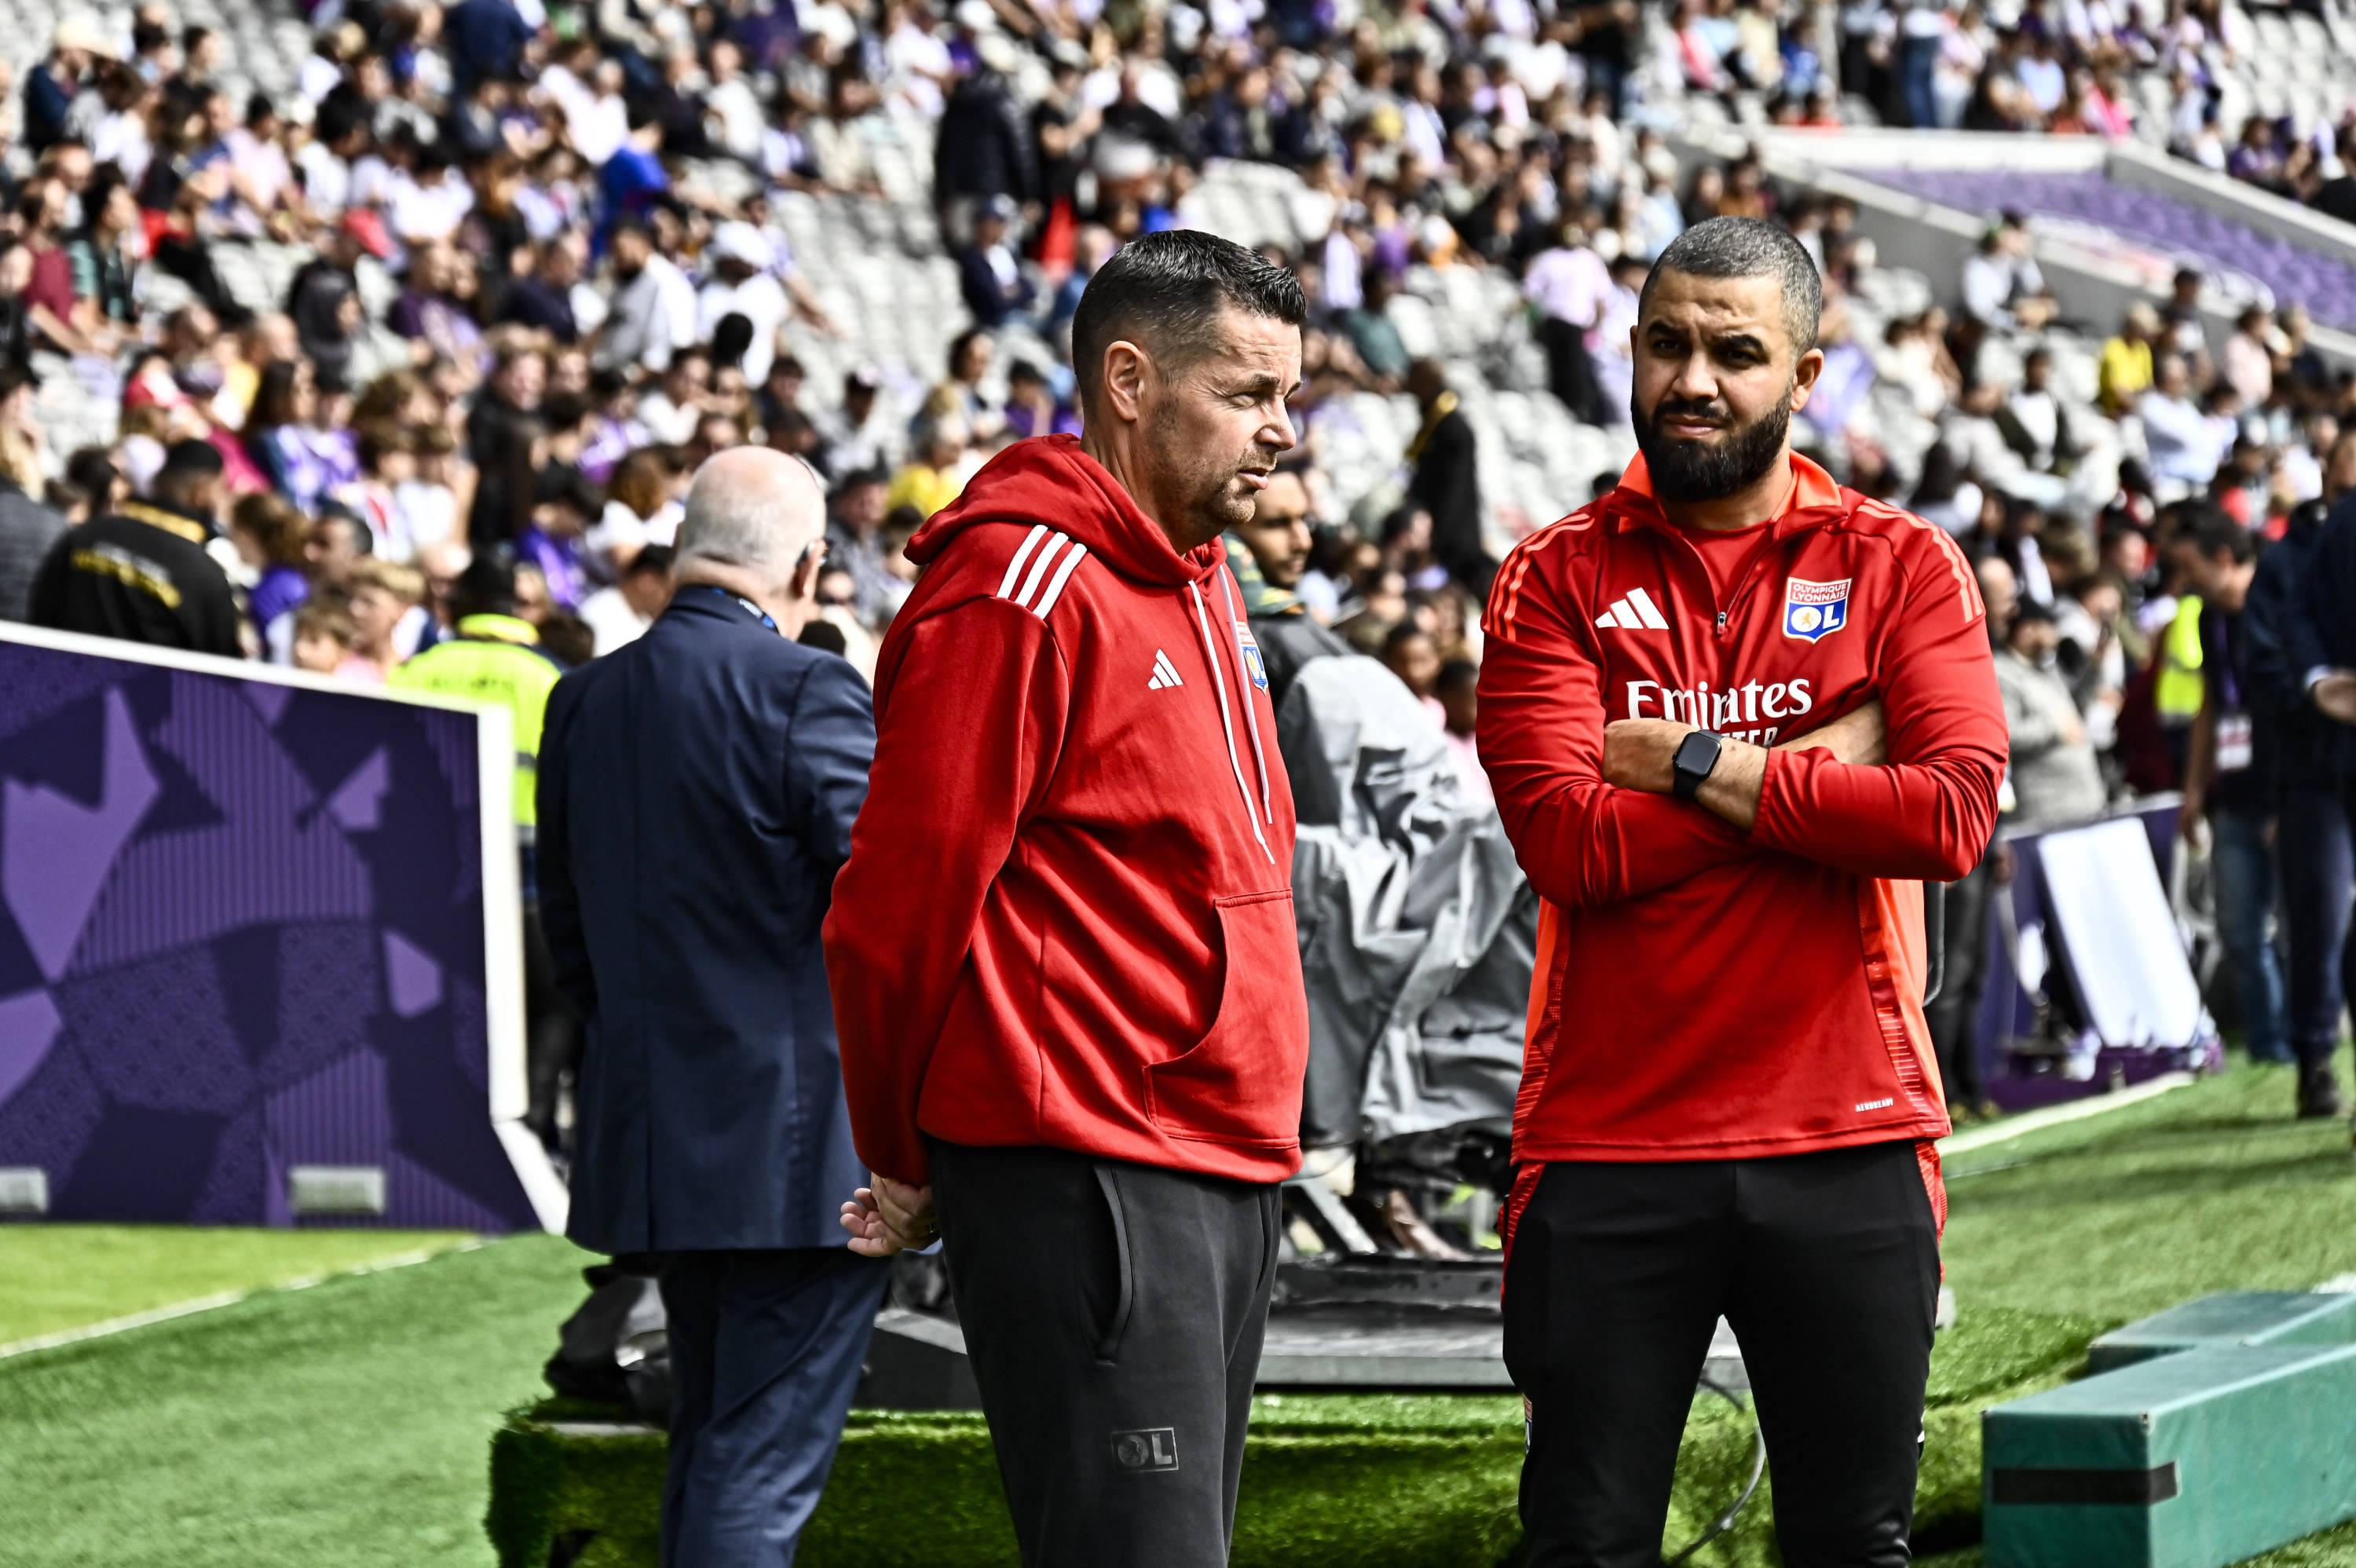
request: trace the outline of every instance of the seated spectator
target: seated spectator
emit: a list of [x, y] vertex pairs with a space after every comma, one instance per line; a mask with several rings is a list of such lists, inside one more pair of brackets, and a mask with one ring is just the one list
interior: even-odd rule
[[1432, 634], [1410, 620], [1403, 620], [1391, 627], [1381, 641], [1381, 661], [1424, 707], [1437, 727], [1444, 727], [1444, 712], [1435, 695], [1442, 662]]
[[296, 272], [289, 290], [286, 309], [295, 326], [301, 348], [321, 372], [341, 379], [348, 375], [366, 321], [357, 275], [358, 261], [367, 251], [357, 225], [348, 220], [327, 230], [316, 255]]
[[405, 539], [413, 556], [422, 560], [426, 551], [438, 544], [465, 538], [463, 522], [470, 505], [477, 475], [473, 467], [461, 456], [457, 436], [445, 423], [433, 423], [408, 431], [415, 468], [414, 476], [394, 486], [399, 539]]
[[1442, 712], [1444, 738], [1466, 803], [1474, 805], [1489, 805], [1494, 795], [1480, 762], [1474, 738], [1477, 720], [1479, 666], [1473, 661], [1458, 657], [1442, 663], [1434, 691]]
[[1011, 318], [1032, 311], [1038, 289], [1025, 272], [1012, 240], [1012, 227], [1017, 215], [1012, 200], [998, 195], [983, 201], [975, 210], [973, 241], [958, 258], [961, 293], [979, 327], [994, 331]]
[[1987, 326], [2017, 326], [2032, 332], [2050, 323], [2057, 308], [2033, 257], [2031, 238], [2025, 219], [2019, 214], [2007, 212], [1984, 235], [1975, 254], [1965, 261], [1962, 276], [1965, 315]]
[[2244, 406], [2254, 410], [2265, 404], [2273, 393], [2275, 356], [2281, 340], [2266, 308], [2254, 304], [2245, 308], [2237, 318], [2233, 332], [2228, 336], [2218, 357], [2218, 374], [2235, 391]]
[[350, 657], [339, 673], [352, 679], [380, 685], [393, 668], [416, 650], [400, 646], [403, 623], [421, 603], [425, 591], [422, 575], [413, 569], [373, 555], [354, 563], [347, 610], [355, 633]]
[[308, 359], [273, 363], [265, 370], [243, 433], [246, 452], [275, 488], [304, 512], [316, 514], [329, 493], [356, 483], [360, 477], [355, 443], [349, 431], [322, 429], [318, 422], [318, 389]]
[[16, 203], [16, 228], [27, 252], [29, 267], [26, 281], [14, 291], [23, 302], [24, 322], [33, 345], [66, 354], [94, 354], [102, 350], [77, 326], [72, 264], [66, 248], [66, 221], [70, 197], [61, 181], [51, 177], [37, 179], [27, 186]]
[[820, 572], [813, 588], [813, 599], [818, 610], [817, 624], [825, 625], [841, 645], [834, 650], [852, 665], [870, 684], [873, 682], [880, 642], [855, 607], [857, 591], [848, 571], [830, 562]]
[[916, 454], [893, 476], [885, 497], [887, 509], [909, 505], [927, 518], [957, 498], [963, 487], [962, 464], [969, 435], [964, 424], [951, 416], [931, 420], [918, 433]]
[[342, 676], [355, 658], [359, 635], [349, 613], [340, 603], [324, 600], [305, 604], [292, 613], [290, 642], [292, 667], [313, 675]]
[[594, 636], [594, 655], [601, 657], [641, 636], [668, 604], [672, 592], [671, 570], [676, 552], [668, 545], [650, 545], [634, 553], [616, 582], [594, 592], [582, 603], [578, 613]]
[[743, 315], [749, 328], [749, 338], [738, 362], [749, 385], [765, 383], [776, 355], [780, 331], [792, 312], [787, 291], [775, 273], [775, 250], [762, 231], [749, 223], [739, 220], [719, 224], [705, 255], [712, 276], [698, 296], [699, 340], [712, 341], [720, 324], [730, 315]]
[[2155, 383], [2136, 400], [2135, 411], [2142, 426], [2155, 494], [2164, 504], [2205, 489], [2213, 478], [2226, 451], [2211, 415], [2193, 400], [2190, 368], [2181, 357], [2171, 355], [2159, 364]]
[[1916, 415], [1934, 419], [1961, 389], [1962, 377], [1944, 342], [1944, 314], [1933, 309], [1914, 316], [1893, 319], [1885, 330], [1883, 350], [1875, 362], [1878, 378], [1901, 388]]
[[952, 341], [948, 357], [948, 375], [934, 389], [918, 419], [932, 421], [947, 417], [961, 422], [969, 442], [979, 444], [994, 443], [1005, 432], [1005, 411], [987, 396], [982, 388], [990, 378], [996, 354], [994, 340], [979, 327], [963, 333]]
[[286, 497], [273, 494], [257, 494], [242, 497], [232, 507], [228, 535], [242, 560], [258, 574], [247, 592], [247, 605], [257, 634], [266, 642], [273, 624], [308, 600], [311, 589], [306, 546], [312, 524]]
[[411, 340], [423, 358], [437, 357], [472, 368], [481, 365], [484, 336], [475, 321], [469, 294], [476, 274], [446, 241], [434, 239], [412, 251], [405, 284], [388, 317], [388, 325], [400, 336]]
[[16, 424], [27, 417], [32, 382], [29, 372], [16, 366], [0, 365], [0, 621], [20, 622], [27, 619], [33, 581], [45, 558], [68, 528], [68, 518], [37, 499], [43, 489], [39, 450]]
[[2026, 599], [2015, 609], [2007, 635], [1996, 656], [1997, 684], [2005, 704], [2010, 738], [2010, 781], [2016, 805], [2010, 820], [2022, 827], [2047, 828], [2088, 821], [2099, 816], [2108, 801], [2101, 772], [2077, 707], [2055, 661], [2059, 640], [2052, 609]]
[[701, 348], [688, 348], [678, 354], [636, 404], [637, 418], [655, 442], [681, 447], [691, 441], [698, 422], [712, 408], [712, 360]]
[[1397, 327], [1387, 315], [1388, 303], [1397, 292], [1397, 283], [1387, 271], [1377, 266], [1365, 278], [1364, 304], [1342, 313], [1339, 323], [1361, 361], [1375, 379], [1376, 390], [1396, 391], [1403, 383], [1411, 359]]
[[788, 353], [774, 357], [767, 375], [756, 386], [747, 379], [751, 401], [748, 412], [760, 426], [772, 426], [789, 416], [808, 418], [808, 411], [802, 406], [808, 374], [800, 360]]
[[1078, 434], [1082, 425], [1077, 412], [1070, 404], [1059, 399], [1044, 373], [1030, 360], [1017, 360], [1008, 374], [1009, 396], [1005, 412], [1007, 434], [1015, 439], [1053, 434]]
[[535, 567], [545, 582], [548, 599], [553, 606], [569, 612], [575, 609], [589, 593], [587, 531], [603, 512], [604, 497], [576, 469], [552, 466], [539, 475], [530, 523], [517, 539], [518, 563]]
[[2032, 471], [2040, 475], [2059, 472], [2079, 451], [2066, 414], [2051, 388], [2051, 353], [2041, 346], [2023, 357], [2021, 383], [2006, 397], [1996, 420], [2006, 444]]
[[651, 546], [671, 547], [683, 515], [682, 488], [686, 478], [665, 448], [650, 447], [634, 451], [615, 469], [604, 506], [584, 541], [594, 564], [609, 579], [617, 578], [639, 550]]
[[[845, 571], [851, 579], [856, 611], [872, 624], [882, 624], [906, 597], [907, 586], [891, 572], [885, 530], [891, 510], [889, 480], [879, 469], [850, 474], [835, 489], [830, 500], [827, 531], [830, 567]], [[903, 503], [908, 515], [920, 524], [924, 515], [917, 506]]]
[[619, 287], [601, 335], [595, 362], [602, 367], [666, 371], [674, 357], [698, 343], [699, 304], [693, 284], [672, 259], [658, 252], [648, 229], [632, 220], [616, 227], [611, 241], [610, 263]]
[[85, 224], [66, 248], [71, 268], [73, 325], [93, 350], [112, 355], [135, 339], [138, 315], [134, 291], [145, 247], [140, 211], [128, 182], [113, 165], [100, 165], [80, 196]]
[[63, 485], [51, 485], [51, 500], [74, 526], [116, 511], [134, 495], [130, 482], [105, 447], [80, 448], [68, 459]]
[[2155, 308], [2138, 301], [2125, 311], [2120, 332], [2103, 345], [2098, 368], [2098, 398], [2104, 411], [2117, 418], [2130, 411], [2155, 379], [2155, 347], [2162, 336], [2162, 324]]
[[2056, 607], [2057, 667], [2065, 677], [2086, 726], [2088, 741], [2099, 754], [2108, 753], [2115, 742], [2119, 714], [2125, 704], [2128, 667], [2120, 635], [2125, 605], [2116, 583], [2097, 572], [2077, 577]]

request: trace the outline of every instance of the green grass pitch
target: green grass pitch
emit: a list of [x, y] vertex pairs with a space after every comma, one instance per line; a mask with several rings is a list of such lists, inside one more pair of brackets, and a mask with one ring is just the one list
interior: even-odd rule
[[[490, 1568], [498, 1557], [485, 1530], [490, 1448], [504, 1413], [534, 1403], [556, 1323], [577, 1301], [584, 1256], [555, 1238], [530, 1236], [389, 1272], [327, 1282], [104, 1338], [0, 1360], [0, 1538], [12, 1568]], [[2302, 1287], [2356, 1269], [2356, 1168], [2346, 1124], [2292, 1124], [2284, 1073], [2245, 1068], [2150, 1103], [1956, 1158], [1949, 1168], [1953, 1210], [1946, 1254], [1962, 1316], [1935, 1357], [1921, 1507], [1922, 1561], [1935, 1568], [1975, 1568], [1978, 1409], [1993, 1400], [2072, 1374], [2092, 1333], [2213, 1289]], [[1491, 1563], [1509, 1545], [1517, 1420], [1510, 1401], [1317, 1400], [1296, 1396], [1261, 1403], [1262, 1434], [1238, 1528], [1238, 1563], [1393, 1564], [1415, 1568]], [[355, 1232], [284, 1233], [0, 1228], [0, 1342], [384, 1258], [434, 1240]], [[901, 1439], [873, 1445], [873, 1479], [991, 1556], [1004, 1526], [971, 1422], [900, 1417], [865, 1424]], [[1748, 1426], [1703, 1403], [1687, 1435], [1669, 1544], [1691, 1539], [1748, 1467]], [[1763, 1494], [1731, 1534], [1693, 1559], [1708, 1568], [1773, 1563]], [[2266, 1568], [2356, 1568], [2356, 1526], [2270, 1553]], [[815, 1568], [863, 1564], [888, 1537], [817, 1531], [802, 1561]], [[613, 1540], [582, 1566], [636, 1562], [622, 1514], [651, 1506], [636, 1481], [615, 1474]], [[1391, 1524], [1380, 1559], [1357, 1526], [1335, 1531], [1336, 1513]]]

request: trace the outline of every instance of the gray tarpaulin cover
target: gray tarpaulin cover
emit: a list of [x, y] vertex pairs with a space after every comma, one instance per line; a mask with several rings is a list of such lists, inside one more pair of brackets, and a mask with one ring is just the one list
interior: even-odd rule
[[1471, 806], [1462, 797], [1444, 743], [1429, 715], [1390, 672], [1370, 657], [1317, 658], [1303, 667], [1280, 713], [1280, 742], [1294, 788], [1300, 822], [1293, 875], [1312, 1040], [1302, 1122], [1305, 1144], [1381, 1146], [1437, 1132], [1507, 1132], [1522, 1063], [1524, 1023], [1534, 959], [1537, 901], [1518, 869], [1494, 806]]

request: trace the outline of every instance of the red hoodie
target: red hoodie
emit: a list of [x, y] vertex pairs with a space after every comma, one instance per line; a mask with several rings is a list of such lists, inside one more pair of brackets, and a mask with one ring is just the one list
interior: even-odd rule
[[[1795, 455], [1794, 492], [1721, 599], [1695, 545], [1659, 511], [1640, 456], [1614, 492], [1524, 541], [1500, 570], [1488, 603], [1477, 741], [1509, 837], [1543, 903], [1513, 1152], [1515, 1162], [1732, 1159], [1944, 1136], [1950, 1129], [1921, 1000], [1925, 967], [1918, 879], [1954, 880], [1976, 865], [1992, 833], [2008, 742], [1975, 574], [1955, 541], [1926, 521], [1838, 487], [1820, 467]], [[1888, 766], [1844, 765], [1823, 749], [1770, 752], [1754, 826], [1746, 836], [1695, 803], [1610, 786], [1601, 776], [1602, 730], [1611, 719], [1669, 718], [1772, 747], [1878, 699], [1886, 712]]]
[[906, 548], [925, 574], [884, 638], [876, 677], [877, 752], [848, 862], [836, 882], [823, 937], [855, 1142], [874, 1171], [910, 1182], [926, 1179], [926, 1135], [965, 1145], [1054, 1147], [1137, 1163], [1265, 1182], [1293, 1174], [1309, 1029], [1290, 882], [1295, 821], [1258, 651], [1217, 541], [1180, 557], [1162, 530], [1072, 437], [1022, 441], [995, 458]]

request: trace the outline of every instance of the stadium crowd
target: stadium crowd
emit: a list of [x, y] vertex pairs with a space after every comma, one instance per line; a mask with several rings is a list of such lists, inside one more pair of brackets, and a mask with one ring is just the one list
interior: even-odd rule
[[[2288, 1055], [2282, 969], [2273, 955], [2273, 786], [2252, 795], [2233, 720], [2252, 706], [2238, 614], [2256, 554], [2296, 548], [2356, 477], [2356, 382], [2316, 353], [2298, 308], [2252, 309], [2213, 351], [2201, 326], [2201, 274], [2115, 324], [2061, 322], [2019, 217], [1996, 215], [1976, 254], [1903, 310], [1846, 204], [1777, 187], [1757, 156], [1682, 170], [1654, 125], [1686, 93], [1767, 92], [1775, 122], [1834, 125], [1841, 113], [1799, 13], [1740, 4], [1457, 0], [1377, 9], [1317, 0], [1120, 5], [1081, 0], [680, 5], [647, 0], [326, 0], [295, 80], [279, 96], [231, 91], [221, 37], [151, 4], [117, 17], [69, 15], [13, 84], [0, 192], [0, 616], [163, 641], [374, 683], [441, 642], [496, 636], [573, 665], [637, 635], [660, 609], [686, 482], [713, 452], [758, 442], [807, 458], [830, 486], [830, 552], [816, 635], [872, 673], [876, 639], [915, 579], [900, 544], [1007, 443], [1077, 427], [1063, 343], [1090, 272], [1136, 234], [1205, 222], [1205, 182], [1235, 159], [1292, 170], [1283, 205], [1300, 244], [1269, 246], [1307, 288], [1301, 449], [1235, 546], [1273, 665], [1348, 650], [1378, 656], [1425, 704], [1476, 796], [1486, 790], [1472, 751], [1481, 594], [1527, 515], [1483, 498], [1480, 442], [1447, 363], [1411, 352], [1400, 319], [1415, 291], [1454, 271], [1514, 280], [1547, 389], [1583, 425], [1625, 432], [1636, 293], [1650, 259], [1689, 223], [1717, 214], [1774, 218], [1801, 236], [1826, 278], [1825, 370], [1794, 438], [1845, 482], [1949, 528], [1978, 559], [2015, 737], [2011, 820], [2033, 827], [2083, 818], [2137, 794], [2186, 787], [2216, 823], [2221, 912], [2253, 1051]], [[1840, 72], [1893, 123], [2121, 133], [2120, 70], [2156, 64], [2201, 81], [2235, 47], [2215, 1], [2126, 8], [2072, 1], [1997, 22], [1977, 5], [1843, 7]], [[881, 192], [885, 145], [931, 145], [930, 210], [971, 325], [928, 366], [862, 360], [870, 321], [836, 319], [798, 263], [784, 206]], [[1363, 394], [1413, 400], [1412, 432], [1385, 481], [1345, 493], [1323, 459]], [[2223, 162], [2320, 202], [2348, 180], [2322, 131], [2267, 155], [2248, 137]], [[113, 439], [60, 451], [36, 409], [60, 379], [119, 409]], [[172, 613], [92, 622], [67, 587], [74, 572], [149, 580]], [[282, 298], [230, 285], [243, 251], [294, 258]], [[2187, 123], [2185, 149], [2209, 162], [2214, 126]], [[850, 363], [820, 385], [801, 355]]]

